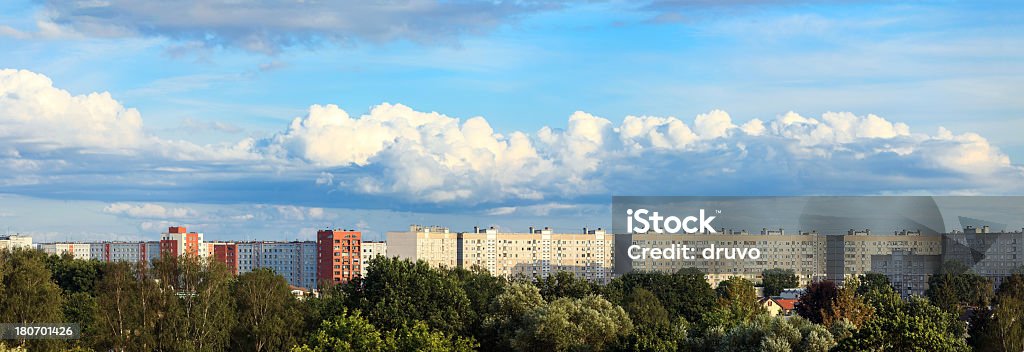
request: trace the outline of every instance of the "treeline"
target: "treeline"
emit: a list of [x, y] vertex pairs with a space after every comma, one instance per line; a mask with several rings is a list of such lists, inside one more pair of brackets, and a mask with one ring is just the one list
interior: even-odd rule
[[[370, 261], [367, 276], [343, 285], [323, 288], [318, 298], [296, 299], [282, 277], [264, 269], [233, 277], [222, 264], [190, 258], [157, 261], [149, 265], [75, 260], [70, 257], [47, 256], [39, 251], [0, 252], [0, 322], [78, 322], [83, 328], [82, 339], [69, 341], [41, 340], [7, 341], [9, 347], [24, 347], [31, 351], [500, 351], [851, 351], [866, 350], [911, 351], [1024, 350], [1024, 275], [1011, 276], [995, 291], [991, 283], [963, 268], [953, 268], [933, 277], [927, 296], [902, 300], [883, 275], [869, 274], [839, 286], [827, 281], [810, 284], [796, 305], [797, 317], [770, 317], [762, 306], [751, 281], [736, 276], [712, 288], [701, 271], [690, 268], [673, 273], [637, 272], [618, 277], [606, 285], [597, 285], [563, 272], [545, 278], [507, 280], [478, 269], [437, 269], [420, 262], [378, 257]], [[767, 294], [775, 294], [797, 280], [791, 271], [773, 270], [764, 274]]]

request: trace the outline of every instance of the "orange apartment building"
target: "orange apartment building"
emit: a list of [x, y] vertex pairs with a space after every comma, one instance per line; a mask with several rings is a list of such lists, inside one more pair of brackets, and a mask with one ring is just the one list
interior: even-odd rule
[[343, 283], [360, 276], [361, 270], [361, 231], [335, 229], [333, 230], [319, 230], [317, 234], [317, 285], [330, 285]]

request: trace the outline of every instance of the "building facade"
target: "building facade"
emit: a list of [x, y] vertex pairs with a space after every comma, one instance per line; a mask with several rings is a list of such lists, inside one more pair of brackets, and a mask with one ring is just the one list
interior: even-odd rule
[[361, 276], [365, 277], [369, 264], [370, 259], [377, 256], [381, 256], [388, 257], [387, 248], [387, 241], [364, 241], [361, 245]]
[[7, 236], [0, 236], [0, 251], [5, 250], [11, 250], [15, 248], [31, 249], [34, 248], [32, 242], [32, 237], [28, 236], [18, 235], [11, 235]]
[[414, 261], [422, 260], [434, 267], [444, 267], [453, 268], [458, 266], [458, 234], [451, 232], [447, 227], [411, 225], [408, 231], [400, 232], [387, 232], [386, 237], [388, 256], [397, 257]]
[[598, 283], [607, 283], [612, 278], [613, 268], [613, 237], [602, 229], [592, 230], [584, 229], [579, 233], [558, 233], [549, 228], [537, 229], [531, 227], [527, 233], [501, 232], [492, 227], [488, 229], [476, 229], [472, 232], [459, 233], [457, 239], [457, 262], [460, 267], [469, 268], [476, 266], [483, 268], [494, 275], [508, 277], [544, 277], [560, 271], [570, 272], [579, 277]]
[[188, 232], [185, 226], [171, 226], [166, 233], [161, 234], [160, 245], [160, 252], [171, 256], [184, 255], [190, 255], [204, 258], [207, 256], [206, 247], [203, 243], [203, 233]]
[[317, 234], [316, 251], [316, 257], [317, 285], [330, 285], [344, 283], [361, 275], [362, 270], [361, 231], [335, 229], [333, 230], [319, 230]]
[[[290, 285], [311, 289], [316, 287], [317, 281], [317, 243], [310, 241], [293, 241], [289, 242], [267, 241], [252, 241], [248, 242], [226, 243], [214, 248], [214, 258], [228, 266], [230, 270], [239, 274], [247, 273], [260, 268], [268, 268], [283, 276]], [[232, 269], [231, 263], [232, 253], [236, 262], [236, 268]], [[218, 259], [217, 251], [223, 252], [222, 256]]]

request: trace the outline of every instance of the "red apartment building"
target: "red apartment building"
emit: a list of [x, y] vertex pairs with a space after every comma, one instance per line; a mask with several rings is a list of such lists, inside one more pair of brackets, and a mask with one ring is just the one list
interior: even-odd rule
[[361, 269], [361, 231], [334, 229], [336, 230], [319, 230], [317, 234], [317, 285], [332, 285], [346, 282], [360, 275]]
[[213, 245], [213, 255], [215, 260], [226, 265], [231, 273], [236, 276], [239, 274], [238, 269], [239, 269], [238, 262], [238, 248], [237, 244], [231, 243], [225, 243], [223, 244], [217, 244]]

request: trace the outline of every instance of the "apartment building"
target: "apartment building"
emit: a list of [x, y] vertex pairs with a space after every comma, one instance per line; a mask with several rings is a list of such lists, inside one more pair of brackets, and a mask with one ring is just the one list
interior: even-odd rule
[[467, 268], [478, 266], [487, 270], [494, 275], [508, 277], [544, 277], [560, 271], [570, 272], [579, 277], [599, 283], [607, 283], [612, 278], [613, 268], [613, 244], [612, 235], [606, 233], [603, 229], [589, 230], [585, 228], [580, 233], [558, 233], [547, 227], [542, 229], [530, 228], [526, 233], [501, 232], [492, 227], [487, 229], [474, 228], [473, 232], [458, 233], [457, 262], [459, 266]]
[[49, 255], [63, 255], [66, 253], [70, 253], [75, 259], [86, 260], [92, 259], [92, 252], [91, 247], [95, 244], [80, 242], [61, 242], [59, 243], [42, 243], [39, 247], [43, 252]]
[[387, 241], [363, 241], [361, 245], [361, 276], [366, 276], [366, 273], [369, 266], [369, 260], [376, 256], [382, 256], [387, 257]]
[[7, 236], [0, 236], [0, 251], [5, 250], [10, 250], [16, 248], [30, 249], [34, 248], [32, 242], [32, 237], [28, 236], [18, 235], [11, 235]]
[[[317, 243], [310, 241], [251, 241], [247, 242], [225, 243], [215, 246], [213, 258], [227, 265], [232, 272], [242, 274], [261, 268], [268, 268], [283, 276], [290, 285], [311, 289], [316, 287], [317, 281]], [[236, 263], [233, 269], [231, 262], [233, 258]]]
[[317, 285], [327, 285], [343, 283], [361, 275], [362, 270], [361, 231], [335, 229], [333, 230], [319, 230], [317, 234], [316, 251], [316, 257]]
[[532, 227], [526, 233], [502, 232], [495, 228], [474, 228], [472, 232], [453, 233], [446, 227], [411, 225], [408, 231], [387, 233], [387, 255], [415, 261], [422, 260], [435, 267], [467, 267], [480, 266], [495, 275], [508, 277], [523, 276], [528, 277], [539, 276], [543, 277], [559, 271], [567, 271], [592, 281], [604, 283], [612, 278], [614, 237], [601, 229], [583, 231], [579, 233], [558, 233], [549, 228], [538, 229]]
[[[935, 259], [919, 258], [914, 256], [940, 256], [942, 252], [942, 236], [936, 235], [922, 235], [920, 231], [910, 231], [906, 230], [896, 231], [891, 234], [872, 234], [871, 229], [859, 230], [850, 229], [845, 235], [833, 235], [827, 236], [826, 277], [830, 280], [841, 282], [847, 278], [873, 271], [885, 271], [893, 268], [877, 268], [872, 264], [879, 264], [896, 261], [905, 261], [904, 264], [921, 265], [933, 262]], [[919, 288], [927, 281], [927, 277], [936, 272], [937, 268], [929, 266], [915, 268], [918, 272], [913, 280], [919, 284], [910, 284]], [[896, 259], [886, 256], [892, 256], [894, 252], [898, 252]], [[919, 291], [915, 288], [915, 292], [923, 293], [923, 289]]]
[[160, 252], [173, 256], [184, 254], [196, 256], [203, 258], [207, 256], [206, 248], [203, 244], [203, 233], [188, 232], [185, 226], [171, 226], [166, 233], [162, 233], [160, 241]]
[[389, 256], [407, 259], [414, 261], [422, 260], [434, 267], [444, 267], [453, 268], [458, 266], [458, 234], [451, 232], [447, 227], [411, 225], [408, 231], [400, 232], [386, 232], [386, 244]]
[[961, 231], [956, 231], [944, 235], [942, 256], [943, 262], [955, 260], [965, 264], [979, 275], [991, 279], [997, 287], [1005, 277], [1024, 269], [1024, 229], [1017, 231], [994, 231], [988, 226], [977, 227], [967, 226]]

